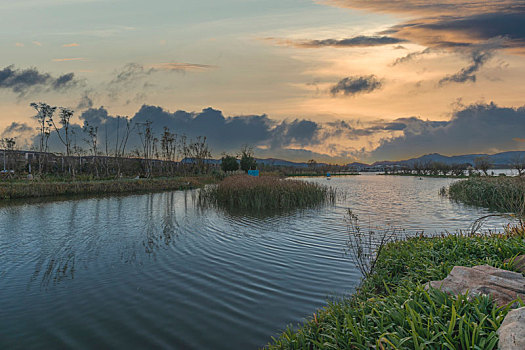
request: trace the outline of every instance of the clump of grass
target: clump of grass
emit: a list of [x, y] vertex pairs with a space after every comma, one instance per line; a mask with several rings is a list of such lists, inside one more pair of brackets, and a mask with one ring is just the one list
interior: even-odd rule
[[498, 340], [496, 332], [510, 307], [497, 307], [488, 295], [469, 298], [465, 295], [453, 296], [434, 289], [426, 290], [422, 287], [426, 281], [444, 279], [455, 265], [472, 266], [483, 264], [508, 269], [512, 266], [503, 262], [507, 258], [512, 258], [525, 251], [525, 230], [521, 227], [507, 229], [504, 234], [482, 235], [452, 235], [437, 237], [418, 236], [389, 243], [381, 250], [372, 274], [364, 280], [354, 295], [331, 303], [297, 328], [289, 327], [266, 348], [273, 349], [468, 349], [496, 349]]
[[258, 210], [282, 210], [308, 207], [318, 205], [327, 202], [334, 203], [336, 199], [336, 191], [326, 186], [310, 182], [295, 180], [284, 179], [276, 177], [267, 176], [263, 177], [256, 177], [245, 175], [237, 175], [228, 177], [216, 185], [208, 186], [200, 191], [198, 201], [202, 206], [211, 205], [216, 205], [231, 209]]
[[504, 212], [508, 212], [516, 214], [521, 217], [525, 217], [525, 178], [521, 177], [477, 177], [452, 183], [447, 191], [450, 198], [467, 204], [481, 206]]

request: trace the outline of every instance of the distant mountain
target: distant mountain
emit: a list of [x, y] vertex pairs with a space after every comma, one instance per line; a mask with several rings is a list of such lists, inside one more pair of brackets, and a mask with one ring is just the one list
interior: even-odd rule
[[357, 167], [367, 167], [391, 165], [402, 165], [411, 166], [417, 162], [424, 163], [435, 162], [439, 162], [447, 164], [469, 164], [473, 165], [475, 163], [475, 159], [482, 156], [486, 156], [495, 167], [511, 166], [513, 159], [517, 156], [525, 157], [525, 151], [508, 151], [490, 155], [488, 154], [472, 154], [452, 156], [446, 156], [436, 153], [424, 155], [420, 157], [397, 161], [378, 161], [370, 165], [359, 163], [351, 163], [347, 165], [350, 167], [352, 166]]

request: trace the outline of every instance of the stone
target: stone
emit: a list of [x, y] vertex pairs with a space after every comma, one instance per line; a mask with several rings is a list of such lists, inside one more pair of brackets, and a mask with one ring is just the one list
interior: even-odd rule
[[[512, 266], [513, 269], [522, 273], [525, 273], [525, 255], [519, 255], [521, 256], [517, 256], [514, 260]], [[509, 263], [511, 260], [512, 259], [508, 259], [504, 260], [505, 263]]]
[[508, 350], [525, 349], [525, 307], [523, 307], [518, 309], [512, 310], [507, 314], [505, 318], [497, 332], [499, 337], [499, 343], [498, 348], [502, 350]]
[[470, 295], [491, 295], [498, 306], [502, 306], [507, 305], [519, 297], [525, 301], [525, 277], [520, 273], [514, 272], [492, 267], [488, 265], [481, 265], [472, 267], [455, 266], [447, 277], [440, 281], [433, 281], [429, 282], [426, 288], [433, 287], [453, 295], [464, 294], [468, 291]]

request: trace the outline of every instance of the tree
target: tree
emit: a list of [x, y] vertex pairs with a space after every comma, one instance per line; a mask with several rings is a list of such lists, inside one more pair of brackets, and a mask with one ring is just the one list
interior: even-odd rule
[[240, 156], [240, 167], [242, 171], [248, 172], [248, 170], [254, 170], [256, 167], [256, 161], [254, 157], [253, 149], [252, 148], [247, 146], [243, 146], [240, 153], [239, 158]]
[[207, 163], [207, 159], [211, 158], [211, 152], [207, 143], [207, 138], [205, 137], [198, 136], [195, 140], [191, 140], [189, 144], [185, 146], [186, 148], [184, 153], [191, 161], [195, 168], [198, 173], [203, 173], [207, 172], [209, 164]]
[[221, 169], [226, 172], [229, 171], [235, 171], [239, 169], [239, 164], [236, 157], [234, 156], [225, 154], [221, 159]]
[[[122, 163], [122, 159], [125, 155], [126, 147], [130, 134], [134, 127], [132, 127], [131, 123], [128, 116], [123, 116], [117, 115], [117, 131], [115, 143], [115, 158], [117, 166], [117, 173], [116, 175], [118, 179], [121, 174]], [[124, 121], [124, 129], [123, 134], [124, 135], [120, 136], [120, 121], [122, 118]]]
[[492, 165], [489, 158], [486, 156], [481, 156], [474, 159], [475, 164], [474, 168], [477, 170], [481, 170], [484, 174], [486, 176], [488, 176], [488, 170]]
[[95, 167], [96, 177], [99, 177], [99, 173], [98, 169], [97, 160], [96, 160], [98, 153], [98, 126], [94, 126], [90, 125], [87, 121], [84, 124], [83, 130], [86, 134], [87, 136], [84, 140], [88, 145], [92, 154], [94, 167]]
[[525, 166], [525, 155], [522, 153], [517, 153], [516, 155], [512, 157], [511, 162], [512, 167], [518, 171], [518, 176], [522, 176], [524, 174]]
[[66, 160], [68, 165], [68, 169], [69, 173], [75, 176], [73, 167], [73, 171], [70, 164], [71, 146], [70, 120], [74, 113], [74, 111], [68, 108], [60, 107], [59, 115], [60, 119], [59, 122], [62, 126], [60, 130], [52, 118], [51, 122], [54, 128], [58, 135], [60, 142], [65, 146], [66, 152]]
[[39, 154], [38, 158], [39, 166], [39, 172], [41, 175], [42, 171], [44, 154], [47, 152], [48, 139], [49, 139], [52, 123], [53, 114], [55, 113], [56, 107], [49, 106], [47, 103], [40, 102], [36, 103], [31, 103], [30, 106], [34, 108], [37, 112], [37, 114], [34, 118], [38, 121], [39, 140]]

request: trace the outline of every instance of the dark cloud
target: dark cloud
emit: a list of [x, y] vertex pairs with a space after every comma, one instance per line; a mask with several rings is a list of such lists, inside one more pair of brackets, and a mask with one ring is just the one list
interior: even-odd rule
[[0, 89], [7, 89], [12, 91], [20, 96], [23, 96], [27, 93], [41, 89], [58, 91], [75, 86], [78, 82], [75, 80], [74, 73], [65, 74], [56, 78], [48, 73], [40, 73], [36, 68], [18, 69], [12, 65], [0, 70]]
[[336, 47], [365, 47], [395, 44], [406, 42], [406, 40], [387, 36], [365, 36], [362, 35], [343, 39], [333, 39], [311, 40], [288, 40], [271, 38], [267, 38], [267, 40], [274, 41], [279, 45], [306, 48]]
[[341, 80], [335, 85], [330, 89], [330, 93], [335, 96], [341, 94], [353, 96], [357, 94], [364, 93], [369, 93], [382, 87], [382, 82], [374, 75], [370, 75], [366, 76], [357, 76], [347, 77]]
[[425, 50], [410, 53], [405, 56], [401, 57], [396, 59], [392, 65], [395, 66], [399, 64], [405, 63], [411, 61], [420, 56], [428, 54], [432, 51], [431, 50], [430, 48], [423, 49]]
[[89, 91], [85, 91], [82, 95], [80, 100], [77, 106], [77, 109], [82, 110], [88, 109], [93, 107], [94, 103]]
[[20, 133], [25, 133], [30, 132], [34, 130], [34, 128], [32, 128], [28, 125], [24, 123], [12, 122], [10, 125], [5, 128], [2, 134], [2, 136], [3, 136]]
[[525, 0], [495, 0], [489, 1], [467, 0], [442, 0], [432, 1], [410, 0], [402, 1], [380, 0], [329, 0], [326, 2], [339, 6], [361, 9], [375, 12], [397, 14], [412, 18], [412, 20], [397, 25], [382, 33], [397, 38], [413, 42], [433, 48], [452, 49], [478, 44], [496, 37], [504, 37], [508, 39], [503, 48], [510, 49], [525, 55]]
[[462, 69], [458, 72], [450, 76], [445, 77], [439, 81], [439, 85], [442, 86], [448, 83], [456, 82], [454, 83], [475, 82], [476, 80], [476, 74], [485, 63], [493, 56], [493, 52], [489, 50], [474, 50], [471, 55], [472, 63], [468, 66]]
[[402, 136], [383, 140], [377, 149], [370, 153], [370, 159], [381, 160], [386, 159], [393, 160], [404, 159], [434, 152], [451, 155], [456, 154], [481, 153], [491, 153], [516, 149], [518, 144], [514, 139], [525, 136], [525, 106], [520, 108], [502, 108], [492, 103], [490, 104], [478, 104], [469, 106], [455, 113], [452, 119], [447, 122], [437, 122], [418, 120], [418, 126], [405, 129]]
[[142, 65], [137, 63], [128, 63], [121, 68], [115, 72], [115, 77], [111, 80], [110, 84], [114, 85], [117, 84], [129, 83], [129, 82], [140, 79], [151, 74], [156, 70], [152, 68], [146, 68]]

